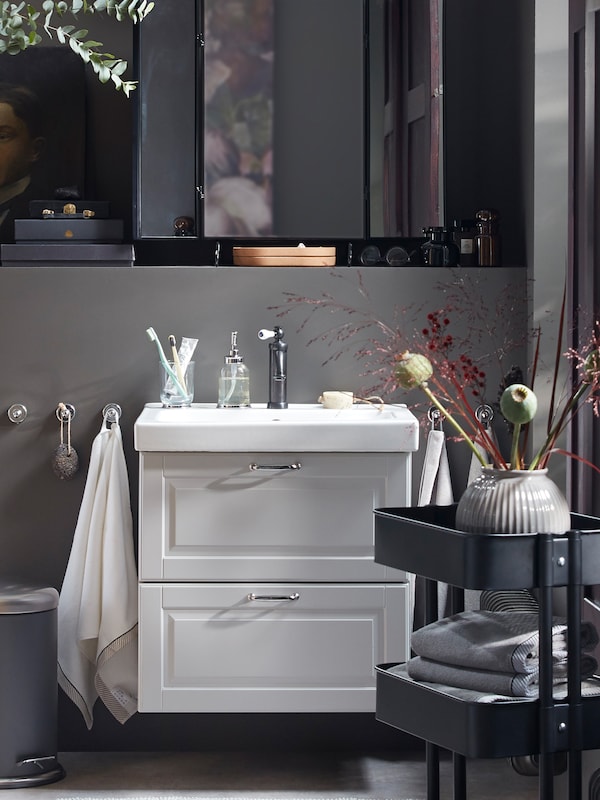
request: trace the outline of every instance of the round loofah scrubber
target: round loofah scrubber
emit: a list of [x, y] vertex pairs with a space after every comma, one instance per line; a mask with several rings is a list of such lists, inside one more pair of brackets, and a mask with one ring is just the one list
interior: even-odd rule
[[52, 458], [52, 468], [55, 475], [62, 480], [68, 480], [72, 479], [79, 469], [79, 460], [78, 455], [74, 447], [63, 443], [60, 443], [54, 452]]

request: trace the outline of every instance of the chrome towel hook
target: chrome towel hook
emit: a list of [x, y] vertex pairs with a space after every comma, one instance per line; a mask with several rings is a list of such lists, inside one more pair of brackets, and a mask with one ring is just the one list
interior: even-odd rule
[[60, 402], [56, 410], [56, 415], [57, 419], [61, 422], [65, 422], [72, 421], [76, 414], [76, 409], [72, 404]]
[[443, 416], [439, 409], [435, 406], [431, 406], [428, 410], [427, 414], [428, 418], [431, 424], [431, 430], [435, 430], [437, 425], [437, 427], [440, 431], [442, 428]]
[[20, 424], [26, 419], [27, 415], [27, 409], [25, 405], [20, 403], [15, 403], [9, 407], [8, 412], [8, 417], [11, 422], [15, 424]]
[[118, 423], [122, 414], [122, 410], [120, 406], [116, 403], [109, 403], [104, 406], [102, 413], [103, 417], [105, 423], [109, 424]]
[[484, 426], [489, 427], [494, 417], [494, 412], [492, 406], [485, 404], [481, 404], [483, 405], [479, 405], [475, 411], [475, 415], [478, 421]]

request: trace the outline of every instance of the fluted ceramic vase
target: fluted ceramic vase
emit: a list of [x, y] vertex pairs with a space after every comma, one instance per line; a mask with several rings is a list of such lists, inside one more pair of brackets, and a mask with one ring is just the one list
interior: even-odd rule
[[502, 470], [494, 468], [484, 468], [481, 475], [468, 486], [458, 504], [456, 518], [456, 529], [474, 533], [550, 533], [561, 534], [570, 529], [570, 512], [566, 499], [558, 487], [548, 476], [546, 469], [534, 470]]

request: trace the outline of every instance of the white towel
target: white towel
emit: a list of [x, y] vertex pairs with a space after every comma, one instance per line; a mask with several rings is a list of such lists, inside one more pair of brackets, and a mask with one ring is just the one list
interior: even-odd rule
[[93, 723], [93, 707], [99, 696], [118, 722], [124, 723], [137, 709], [137, 575], [134, 556], [133, 529], [127, 472], [119, 424], [115, 422], [110, 429], [105, 421], [92, 446], [89, 470], [70, 555], [59, 600], [58, 613], [58, 680], [61, 687], [80, 710], [89, 730]]

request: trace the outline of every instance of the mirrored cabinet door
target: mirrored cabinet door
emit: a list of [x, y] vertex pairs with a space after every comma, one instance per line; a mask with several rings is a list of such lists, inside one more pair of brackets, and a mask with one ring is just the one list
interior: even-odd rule
[[135, 226], [136, 238], [157, 237], [172, 237], [178, 233], [176, 225], [187, 224], [186, 233], [197, 233], [198, 179], [198, 164], [196, 140], [197, 116], [197, 79], [199, 60], [199, 40], [197, 33], [197, 0], [178, 0], [173, 3], [158, 3], [139, 29], [137, 55], [140, 83], [136, 99], [138, 103], [138, 124]]
[[186, 233], [209, 238], [250, 237], [361, 239], [366, 236], [365, 186], [366, 182], [366, 8], [365, 0], [198, 0], [180, 0], [175, 4], [158, 4], [140, 29], [138, 54], [140, 93], [138, 142], [137, 221], [138, 238], [171, 236]]

